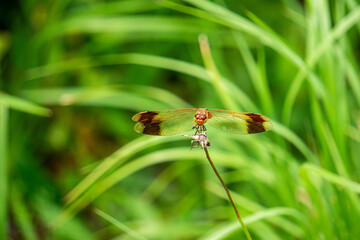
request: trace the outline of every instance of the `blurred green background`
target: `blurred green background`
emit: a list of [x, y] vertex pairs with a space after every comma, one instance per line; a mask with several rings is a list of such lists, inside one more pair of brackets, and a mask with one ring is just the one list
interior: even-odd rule
[[360, 79], [359, 75], [360, 27], [360, 9], [358, 0], [341, 0], [337, 1], [315, 0], [302, 1], [290, 0], [256, 1], [208, 0], [136, 0], [114, 1], [82, 0], [19, 0], [3, 3], [0, 11], [0, 239], [112, 239], [116, 240], [139, 239], [169, 240], [212, 239], [245, 239], [232, 207], [200, 148], [189, 151], [190, 141], [179, 135], [169, 137], [143, 136], [133, 130], [132, 114], [146, 110], [163, 110], [190, 107], [216, 108], [261, 113], [271, 118], [275, 128], [267, 133], [251, 135], [236, 135], [208, 127], [208, 135], [211, 142], [210, 154], [228, 186], [253, 239], [360, 239], [360, 183]]

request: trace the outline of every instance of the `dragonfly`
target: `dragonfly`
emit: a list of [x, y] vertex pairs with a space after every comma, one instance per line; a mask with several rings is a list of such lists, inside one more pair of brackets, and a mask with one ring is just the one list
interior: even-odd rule
[[136, 132], [143, 134], [165, 136], [173, 135], [189, 131], [194, 128], [197, 129], [197, 133], [206, 132], [205, 123], [207, 123], [213, 127], [225, 131], [240, 134], [249, 134], [265, 132], [272, 129], [272, 124], [269, 118], [263, 115], [257, 113], [239, 112], [218, 109], [196, 108], [185, 108], [181, 109], [156, 111], [145, 111], [135, 114], [132, 118], [133, 121], [137, 122], [134, 128]]

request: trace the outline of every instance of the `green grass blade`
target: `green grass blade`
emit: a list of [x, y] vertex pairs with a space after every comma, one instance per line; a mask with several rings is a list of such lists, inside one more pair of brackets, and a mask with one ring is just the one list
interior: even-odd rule
[[203, 80], [208, 81], [206, 76], [208, 75], [207, 70], [198, 65], [179, 60], [166, 57], [137, 53], [126, 53], [124, 54], [112, 54], [100, 56], [79, 58], [50, 64], [34, 68], [29, 70], [27, 75], [29, 80], [47, 77], [65, 72], [95, 67], [104, 66], [126, 64], [133, 64], [153, 67], [170, 70], [186, 74]]
[[92, 88], [54, 88], [50, 89], [46, 88], [26, 90], [23, 91], [23, 96], [41, 105], [58, 105], [63, 106], [78, 105], [104, 107], [113, 107], [121, 109], [127, 109], [135, 111], [142, 111], [150, 106], [157, 110], [173, 108], [182, 108], [193, 107], [186, 102], [170, 92], [158, 88], [139, 85], [128, 86], [116, 85], [114, 86], [108, 86]]
[[0, 93], [0, 101], [5, 101], [10, 108], [16, 110], [27, 113], [42, 116], [49, 116], [51, 115], [51, 111], [49, 109], [42, 107], [27, 100], [17, 97], [2, 93]]
[[302, 60], [299, 55], [298, 55], [293, 51], [284, 43], [275, 36], [246, 19], [239, 15], [215, 3], [203, 0], [185, 0], [188, 2], [214, 15], [215, 18], [221, 18], [224, 22], [232, 25], [234, 29], [242, 31], [252, 36], [259, 41], [263, 42], [262, 43], [271, 47], [288, 58], [296, 64], [300, 68], [306, 68], [306, 64]]
[[[325, 53], [333, 46], [334, 42], [343, 36], [346, 32], [360, 21], [360, 7], [358, 7], [355, 9], [338, 23], [326, 36], [324, 36], [322, 41], [315, 49], [311, 49], [309, 55], [306, 60], [309, 68], [312, 69]], [[301, 69], [296, 76], [290, 88], [286, 97], [283, 112], [283, 119], [286, 125], [289, 123], [291, 114], [294, 104], [296, 98], [305, 79], [308, 74], [307, 70]], [[313, 33], [310, 32], [310, 37]]]
[[[291, 216], [298, 215], [297, 211], [293, 209], [284, 207], [279, 207], [277, 208], [271, 208], [264, 210], [262, 210], [248, 216], [244, 217], [244, 221], [246, 225], [250, 225], [259, 221], [266, 220], [268, 220], [275, 217], [284, 216]], [[226, 239], [226, 237], [230, 235], [234, 232], [241, 228], [241, 227], [238, 222], [234, 222], [232, 223], [227, 225], [213, 232], [209, 235], [200, 239], [205, 240], [217, 240]]]
[[349, 179], [342, 176], [340, 176], [327, 170], [313, 164], [307, 163], [303, 165], [302, 165], [300, 169], [300, 171], [305, 171], [309, 173], [313, 173], [332, 183], [357, 193], [360, 193], [360, 183], [355, 182], [350, 180]]
[[162, 143], [168, 143], [174, 141], [180, 140], [179, 137], [159, 138], [155, 138], [147, 136], [142, 136], [124, 146], [120, 149], [102, 161], [96, 168], [75, 187], [69, 192], [65, 198], [68, 204], [73, 202], [95, 183], [99, 179], [108, 171], [117, 165], [120, 165], [126, 162], [132, 155], [145, 149]]
[[[28, 70], [28, 80], [32, 80], [62, 73], [75, 70], [101, 66], [125, 64], [134, 64], [148, 66], [170, 70], [188, 75], [204, 81], [210, 83], [211, 76], [208, 70], [198, 65], [178, 60], [165, 57], [136, 53], [130, 53], [126, 54], [116, 54], [101, 56], [97, 56], [95, 62], [95, 59], [91, 57], [85, 58], [75, 59], [39, 67]], [[244, 109], [251, 109], [251, 111], [257, 111], [257, 108], [251, 99], [237, 86], [227, 79], [222, 77], [221, 81], [223, 82], [226, 93], [234, 97]]]
[[234, 32], [234, 38], [236, 42], [245, 64], [248, 72], [252, 80], [254, 89], [256, 90], [259, 97], [264, 110], [268, 113], [272, 112], [272, 107], [273, 105], [271, 97], [270, 90], [268, 86], [265, 78], [260, 67], [257, 64], [254, 58], [251, 53], [250, 49], [245, 39], [241, 34]]
[[[144, 35], [148, 35], [148, 38], [160, 36], [175, 36], [180, 34], [185, 37], [190, 36], [195, 37], [203, 31], [213, 34], [223, 33], [218, 27], [213, 24], [205, 23], [202, 19], [192, 18], [186, 18], [167, 15], [153, 14], [115, 15], [111, 15], [105, 16], [97, 14], [92, 15], [84, 15], [68, 17], [47, 25], [44, 29], [35, 36], [32, 42], [34, 47], [32, 50], [36, 55], [36, 51], [40, 51], [42, 47], [55, 38], [71, 35], [75, 33], [90, 34], [109, 34], [125, 36], [133, 40], [140, 38]], [[182, 38], [176, 38], [172, 37], [171, 39], [177, 39], [182, 42]]]
[[0, 239], [7, 239], [8, 217], [7, 209], [8, 193], [8, 155], [7, 151], [8, 147], [8, 132], [9, 120], [8, 122], [9, 114], [9, 108], [7, 102], [3, 99], [0, 98], [0, 197]]
[[[146, 198], [148, 202], [152, 202], [160, 196], [166, 189], [175, 179], [180, 177], [184, 174], [191, 168], [197, 165], [195, 164], [187, 164], [185, 165], [181, 163], [173, 162], [170, 166], [165, 169], [151, 182], [147, 188], [143, 191], [142, 196], [146, 197]], [[189, 198], [193, 198], [195, 196], [190, 194], [189, 193]], [[177, 209], [181, 209], [181, 208], [175, 208]], [[181, 210], [179, 212], [180, 215]], [[180, 202], [179, 205], [181, 204]]]
[[85, 224], [79, 219], [72, 219], [60, 228], [56, 229], [56, 230], [52, 228], [51, 223], [56, 216], [59, 215], [62, 210], [60, 206], [57, 205], [53, 202], [45, 195], [38, 194], [34, 194], [34, 198], [32, 202], [32, 206], [36, 211], [37, 215], [45, 225], [47, 229], [49, 229], [48, 235], [49, 239], [57, 239], [80, 240], [86, 239], [89, 240], [93, 240], [97, 239], [97, 238], [93, 231], [87, 228]]
[[275, 121], [273, 121], [273, 127], [274, 125], [273, 131], [277, 132], [277, 133], [285, 139], [292, 143], [309, 161], [313, 162], [317, 162], [317, 158], [315, 156], [304, 142], [293, 132], [289, 129], [283, 125]]
[[356, 69], [356, 66], [353, 66], [357, 63], [345, 57], [346, 65], [346, 70], [348, 81], [355, 96], [358, 106], [360, 106], [360, 80], [359, 82], [360, 77], [359, 73]]
[[11, 190], [11, 210], [14, 217], [14, 219], [22, 234], [26, 240], [34, 240], [38, 239], [36, 235], [35, 230], [32, 219], [31, 218], [31, 213], [27, 207], [28, 207], [25, 203], [22, 198], [22, 195], [19, 190], [18, 187], [13, 184]]
[[345, 166], [344, 161], [344, 160], [341, 155], [337, 145], [333, 136], [331, 132], [330, 131], [329, 127], [325, 125], [324, 128], [324, 138], [325, 138], [331, 155], [335, 166], [337, 171], [340, 175], [345, 177], [349, 177], [349, 174]]
[[239, 110], [238, 106], [237, 105], [233, 99], [229, 97], [229, 95], [226, 91], [223, 81], [224, 79], [219, 72], [215, 63], [212, 56], [207, 36], [203, 34], [202, 33], [199, 37], [199, 42], [204, 64], [207, 70], [211, 73], [209, 77], [210, 81], [210, 82], [213, 86], [214, 91], [216, 92], [219, 98], [223, 103], [224, 106], [228, 109]]
[[111, 223], [118, 228], [127, 233], [127, 234], [135, 239], [140, 240], [144, 240], [148, 239], [144, 237], [139, 234], [116, 219], [104, 212], [98, 209], [95, 209], [95, 213], [97, 214], [106, 220]]
[[[285, 231], [294, 236], [300, 237], [304, 235], [303, 229], [295, 223], [285, 218], [280, 217], [276, 217], [268, 220], [269, 222], [281, 228]], [[232, 191], [230, 191], [236, 204], [242, 208], [250, 212], [261, 212], [267, 209], [263, 206], [237, 193]], [[226, 195], [220, 190], [222, 190], [220, 185], [215, 183], [211, 181], [207, 181], [206, 187], [209, 191], [222, 198], [226, 199]], [[305, 216], [295, 209], [290, 209], [289, 214], [296, 219], [301, 222], [305, 221]]]
[[[203, 160], [203, 152], [191, 152], [186, 148], [181, 147], [179, 148], [174, 148], [166, 149], [151, 153], [138, 158], [120, 167], [109, 175], [94, 185], [93, 188], [86, 192], [76, 200], [68, 206], [60, 216], [53, 222], [53, 226], [57, 228], [61, 226], [65, 223], [81, 210], [102, 194], [105, 191], [128, 176], [142, 169], [156, 164], [178, 160], [194, 160], [192, 159]], [[212, 155], [218, 159], [222, 159], [222, 163], [228, 166], [239, 166], [240, 162], [233, 159], [237, 157], [226, 153], [213, 151]]]
[[321, 143], [323, 147], [323, 154], [329, 152], [331, 158], [327, 159], [327, 165], [331, 165], [329, 161], [332, 161], [338, 173], [343, 176], [348, 177], [348, 173], [346, 168], [344, 162], [334, 138], [333, 134], [330, 130], [328, 124], [324, 123], [324, 116], [318, 102], [314, 97], [312, 100], [312, 114], [316, 128], [316, 132], [318, 135], [319, 139], [321, 139]]
[[325, 52], [331, 48], [333, 43], [340, 38], [343, 37], [346, 32], [360, 22], [360, 6], [358, 6], [358, 7], [354, 9], [337, 24], [324, 38], [322, 42], [320, 43], [316, 49], [307, 60], [309, 66], [314, 66], [315, 64]]
[[157, 10], [159, 7], [153, 1], [143, 0], [138, 0], [134, 1], [130, 1], [108, 2], [96, 2], [85, 7], [79, 7], [67, 13], [72, 17], [77, 16], [93, 16], [100, 15], [127, 14], [134, 13], [149, 12], [153, 10]]

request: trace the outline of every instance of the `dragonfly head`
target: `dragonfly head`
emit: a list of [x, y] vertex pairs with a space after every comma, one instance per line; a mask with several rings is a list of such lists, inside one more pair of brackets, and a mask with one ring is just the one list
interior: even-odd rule
[[196, 124], [201, 126], [202, 125], [206, 123], [207, 119], [206, 115], [204, 114], [196, 114], [194, 118], [194, 120]]

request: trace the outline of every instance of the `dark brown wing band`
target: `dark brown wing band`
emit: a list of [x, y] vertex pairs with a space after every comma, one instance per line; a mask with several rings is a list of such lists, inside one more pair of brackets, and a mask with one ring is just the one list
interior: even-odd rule
[[144, 128], [142, 132], [143, 134], [154, 135], [160, 135], [161, 131], [160, 125], [161, 123], [161, 121], [154, 121], [150, 123], [142, 123], [144, 124]]
[[263, 124], [266, 120], [262, 117], [262, 115], [254, 113], [246, 113], [248, 114], [244, 114], [250, 118], [246, 118], [247, 125], [249, 134], [253, 133], [257, 133], [264, 132], [266, 131]]
[[133, 118], [134, 121], [142, 122], [143, 123], [147, 123], [152, 122], [155, 116], [159, 114], [157, 112], [149, 111], [145, 111], [147, 112], [142, 112], [136, 115], [138, 119], [135, 119]]

